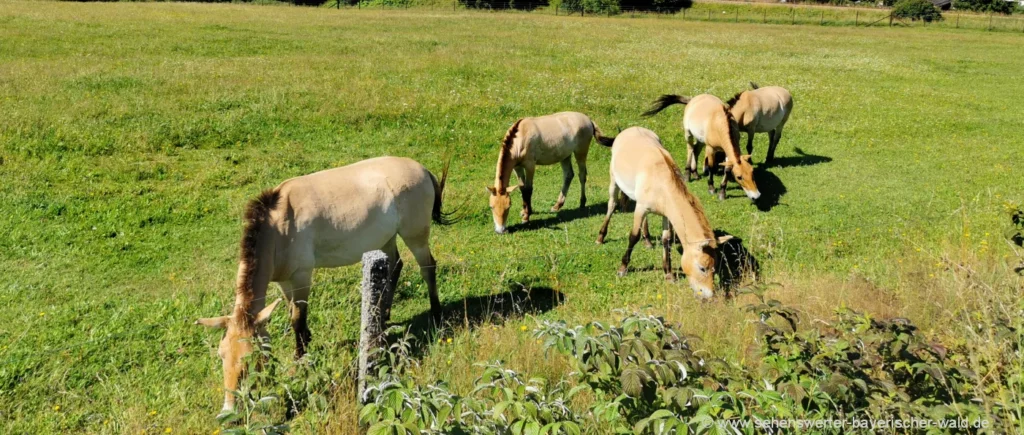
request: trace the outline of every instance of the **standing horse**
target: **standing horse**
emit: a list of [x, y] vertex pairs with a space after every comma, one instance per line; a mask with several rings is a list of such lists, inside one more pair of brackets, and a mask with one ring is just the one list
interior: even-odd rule
[[770, 163], [774, 158], [775, 151], [781, 137], [783, 129], [792, 111], [793, 105], [792, 96], [787, 89], [776, 86], [772, 86], [761, 88], [751, 81], [750, 85], [753, 89], [739, 93], [726, 102], [729, 107], [729, 111], [737, 122], [739, 130], [747, 134], [746, 154], [752, 154], [754, 133], [769, 133], [769, 146], [765, 162]]
[[728, 240], [732, 236], [715, 237], [699, 200], [688, 191], [679, 169], [654, 132], [640, 127], [632, 127], [622, 131], [614, 140], [611, 153], [609, 199], [607, 213], [599, 232], [597, 244], [603, 244], [611, 217], [616, 207], [616, 201], [620, 192], [636, 202], [633, 224], [627, 248], [618, 271], [618, 276], [624, 276], [627, 272], [633, 248], [641, 237], [641, 228], [647, 214], [654, 213], [663, 216], [662, 242], [663, 246], [663, 267], [666, 279], [673, 280], [671, 262], [672, 230], [676, 229], [683, 246], [681, 267], [697, 297], [707, 298], [713, 296], [714, 272], [718, 245]]
[[[500, 234], [505, 233], [508, 214], [511, 207], [510, 193], [519, 188], [523, 197], [522, 221], [528, 223], [532, 208], [533, 180], [536, 166], [560, 163], [562, 167], [563, 183], [558, 199], [551, 210], [558, 211], [562, 206], [574, 175], [570, 159], [574, 154], [579, 170], [579, 179], [581, 188], [580, 209], [586, 206], [585, 186], [587, 177], [586, 160], [592, 138], [602, 140], [600, 131], [591, 119], [582, 113], [572, 112], [561, 112], [541, 117], [523, 118], [516, 121], [507, 132], [501, 144], [493, 186], [488, 186], [489, 200], [496, 232]], [[510, 178], [514, 170], [521, 184], [509, 187]]]
[[[740, 155], [738, 142], [739, 136], [736, 122], [724, 104], [719, 98], [709, 94], [702, 94], [692, 98], [683, 97], [676, 95], [663, 95], [657, 99], [651, 109], [642, 115], [651, 116], [674, 104], [686, 105], [684, 113], [683, 126], [687, 144], [687, 163], [688, 177], [691, 181], [696, 173], [696, 159], [701, 149], [695, 149], [696, 143], [704, 144], [706, 150], [704, 171], [708, 176], [708, 188], [711, 195], [718, 194], [719, 200], [724, 200], [728, 177], [730, 173], [749, 198], [754, 201], [761, 196], [753, 177], [753, 171], [749, 155]], [[716, 152], [723, 152], [726, 157], [724, 163], [725, 169], [720, 190], [716, 190], [713, 179], [714, 175], [715, 157]]]
[[264, 326], [280, 299], [264, 307], [269, 282], [278, 282], [291, 306], [291, 322], [296, 336], [296, 358], [302, 357], [311, 337], [307, 324], [308, 298], [314, 269], [339, 267], [359, 262], [363, 253], [379, 249], [387, 253], [391, 275], [389, 285], [392, 290], [403, 266], [397, 250], [396, 239], [399, 235], [411, 251], [427, 284], [433, 318], [439, 320], [441, 309], [436, 287], [435, 261], [429, 249], [430, 221], [442, 223], [447, 221], [441, 210], [447, 165], [439, 181], [418, 162], [406, 158], [380, 157], [287, 180], [253, 200], [247, 206], [235, 292], [235, 305], [231, 315], [197, 320], [196, 324], [227, 330], [217, 350], [223, 364], [225, 397], [223, 410], [234, 409], [234, 392], [245, 372], [243, 358], [252, 352], [252, 338], [267, 338]]

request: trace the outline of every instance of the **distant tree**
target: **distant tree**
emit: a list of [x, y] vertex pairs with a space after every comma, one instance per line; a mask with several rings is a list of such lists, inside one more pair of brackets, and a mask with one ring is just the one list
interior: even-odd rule
[[941, 11], [928, 0], [899, 0], [894, 6], [891, 12], [895, 18], [909, 19], [913, 21], [922, 20], [926, 22], [939, 21], [943, 19]]
[[989, 12], [1005, 14], [1009, 14], [1013, 13], [1015, 6], [1014, 7], [1015, 2], [1003, 0], [953, 0], [953, 7], [960, 10], [965, 10], [979, 12]]

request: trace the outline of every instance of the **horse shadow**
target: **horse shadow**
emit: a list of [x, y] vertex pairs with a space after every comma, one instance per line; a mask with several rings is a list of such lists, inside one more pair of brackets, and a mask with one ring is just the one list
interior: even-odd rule
[[564, 223], [605, 213], [607, 209], [607, 203], [601, 203], [599, 204], [592, 204], [585, 207], [558, 211], [552, 216], [539, 219], [535, 219], [528, 222], [509, 227], [507, 232], [512, 233], [520, 231], [530, 231], [545, 228], [550, 228]]
[[770, 211], [776, 206], [780, 204], [781, 197], [786, 194], [787, 188], [780, 178], [770, 172], [763, 166], [759, 166], [754, 169], [754, 177], [761, 195], [754, 203], [758, 210], [765, 212]]
[[[506, 285], [506, 291], [495, 294], [468, 297], [463, 299], [442, 304], [442, 315], [441, 328], [436, 327], [429, 309], [403, 322], [394, 324], [402, 327], [412, 338], [412, 354], [418, 357], [422, 355], [437, 333], [446, 329], [450, 331], [462, 328], [470, 329], [486, 323], [495, 324], [522, 317], [528, 314], [537, 314], [549, 311], [564, 303], [564, 294], [549, 287], [528, 282], [524, 283], [511, 282]], [[387, 341], [392, 341], [400, 337], [393, 336]]]
[[[721, 286], [724, 290], [727, 297], [730, 297], [735, 286], [747, 276], [756, 277], [760, 270], [760, 263], [743, 244], [743, 239], [735, 237], [719, 245], [716, 271]], [[715, 236], [719, 237], [731, 234], [721, 230], [715, 230]]]
[[[780, 199], [787, 191], [785, 184], [777, 176], [773, 174], [762, 164], [755, 167], [753, 172], [754, 178], [761, 195], [753, 204], [761, 211], [766, 212], [771, 210], [776, 206], [780, 204]], [[718, 165], [710, 170], [717, 177], [728, 177], [729, 181], [726, 188], [727, 192], [732, 191], [738, 191], [742, 192], [742, 188], [736, 183], [731, 174], [727, 173], [722, 165]], [[736, 195], [731, 195], [727, 194], [727, 198], [746, 198], [745, 194]]]
[[795, 156], [777, 157], [770, 162], [763, 162], [757, 167], [767, 167], [782, 168], [796, 166], [807, 166], [831, 162], [833, 159], [827, 156], [807, 154], [800, 147], [794, 147]]

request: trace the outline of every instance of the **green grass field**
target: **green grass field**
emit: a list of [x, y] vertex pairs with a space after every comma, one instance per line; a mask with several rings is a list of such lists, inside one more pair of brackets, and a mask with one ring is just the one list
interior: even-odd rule
[[[616, 308], [647, 309], [675, 320], [720, 352], [742, 360], [753, 334], [741, 301], [696, 302], [685, 283], [663, 283], [659, 250], [637, 249], [629, 277], [615, 278], [631, 219], [622, 213], [614, 217], [606, 246], [594, 244], [607, 196], [609, 151], [596, 145], [590, 151], [589, 209], [577, 214], [578, 184], [574, 183], [563, 214], [549, 213], [561, 181], [558, 166], [538, 168], [534, 223], [502, 237], [493, 233], [484, 187], [492, 180], [499, 139], [517, 118], [565, 110], [587, 112], [607, 133], [638, 124], [655, 130], [678, 160], [685, 157], [680, 107], [646, 120], [638, 116], [660, 93], [733, 95], [752, 81], [788, 87], [796, 104], [778, 153], [778, 163], [757, 172], [766, 205], [754, 208], [733, 185], [724, 203], [708, 196], [703, 179], [691, 184], [716, 229], [738, 236], [761, 264], [760, 282], [775, 283], [774, 296], [818, 317], [843, 304], [881, 316], [906, 316], [935, 336], [957, 336], [963, 314], [983, 312], [989, 301], [1019, 298], [1023, 284], [1010, 270], [1018, 256], [1003, 240], [1007, 207], [1024, 201], [1024, 166], [1020, 135], [1024, 35], [922, 28], [856, 28], [562, 17], [537, 14], [422, 11], [369, 11], [196, 4], [93, 4], [2, 2], [0, 8], [0, 268], [0, 426], [3, 433], [99, 432], [208, 433], [217, 429], [221, 376], [215, 347], [221, 336], [191, 324], [198, 317], [226, 314], [231, 306], [243, 207], [249, 198], [287, 178], [382, 155], [409, 156], [438, 172], [452, 154], [448, 208], [460, 207], [465, 220], [433, 232], [442, 300], [456, 326], [443, 334], [453, 340], [423, 345], [422, 379], [470, 385], [477, 361], [500, 359], [527, 373], [555, 375], [566, 369], [557, 358], [547, 358], [525, 329], [534, 327], [533, 317], [508, 316], [493, 296], [525, 288], [541, 298], [558, 291], [562, 304], [540, 304], [536, 317], [574, 322], [614, 318]], [[295, 432], [353, 432], [357, 413], [350, 381], [358, 323], [358, 266], [316, 273], [310, 320], [318, 369], [338, 380], [328, 410], [302, 413], [290, 422]], [[418, 324], [428, 309], [426, 290], [407, 250], [393, 321]], [[282, 359], [290, 355], [293, 343], [284, 313], [277, 313], [269, 328]], [[754, 161], [763, 161], [767, 137], [756, 139]], [[462, 318], [465, 299], [479, 306]]]

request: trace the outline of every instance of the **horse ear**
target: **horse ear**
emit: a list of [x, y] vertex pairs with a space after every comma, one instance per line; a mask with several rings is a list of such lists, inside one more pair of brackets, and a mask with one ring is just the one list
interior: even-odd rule
[[200, 325], [211, 328], [218, 329], [225, 329], [227, 325], [230, 320], [230, 316], [219, 316], [221, 317], [201, 318], [195, 321], [195, 325]]
[[509, 194], [518, 189], [521, 185], [517, 185], [514, 185], [506, 189], [506, 193]]
[[487, 186], [486, 188], [488, 192], [492, 195], [497, 195], [497, 193], [496, 189], [492, 186]]
[[735, 237], [731, 235], [726, 235], [724, 236], [719, 236], [717, 239], [717, 243], [720, 245], [725, 243], [733, 239]]
[[751, 161], [751, 155], [742, 155], [741, 158], [741, 160], [747, 163], [750, 163]]
[[255, 320], [255, 325], [261, 325], [265, 323], [270, 319], [270, 315], [282, 299], [278, 298], [273, 302], [258, 313]]

